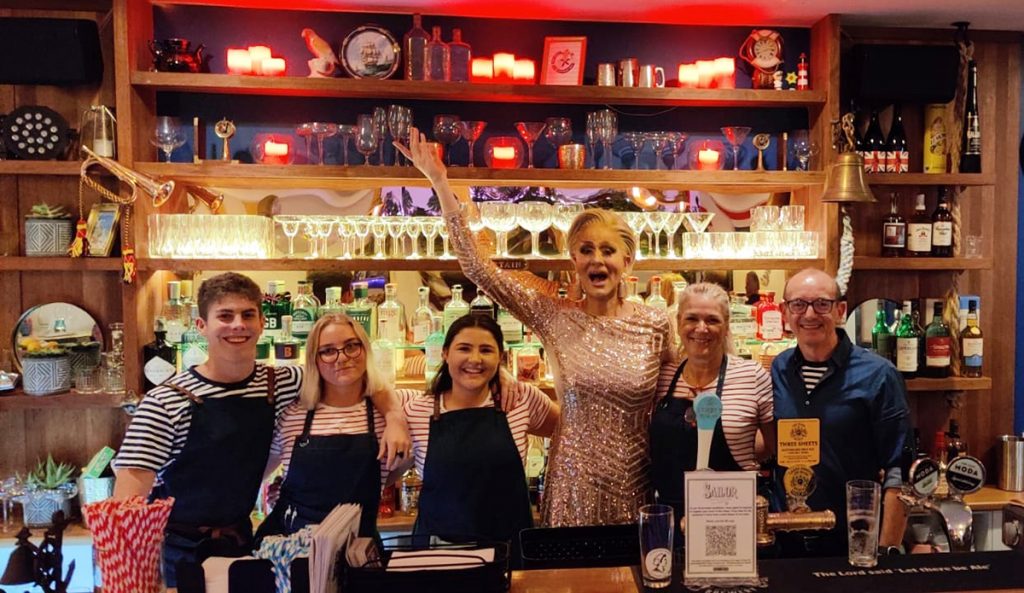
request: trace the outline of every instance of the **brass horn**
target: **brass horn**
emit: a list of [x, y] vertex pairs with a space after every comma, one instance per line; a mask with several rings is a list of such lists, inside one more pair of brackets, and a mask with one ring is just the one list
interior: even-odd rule
[[139, 186], [152, 197], [154, 207], [159, 207], [167, 201], [174, 189], [175, 182], [171, 180], [161, 182], [142, 174], [122, 165], [115, 160], [99, 156], [86, 146], [82, 145], [81, 149], [88, 157], [83, 161], [80, 171], [80, 175], [83, 179], [87, 177], [88, 169], [94, 165], [99, 165], [113, 174], [119, 179], [132, 187], [132, 194], [129, 201], [134, 203]]
[[224, 200], [223, 194], [216, 193], [206, 187], [194, 185], [185, 185], [185, 193], [194, 200], [189, 209], [189, 213], [193, 213], [197, 209], [200, 202], [206, 205], [212, 214], [219, 214]]

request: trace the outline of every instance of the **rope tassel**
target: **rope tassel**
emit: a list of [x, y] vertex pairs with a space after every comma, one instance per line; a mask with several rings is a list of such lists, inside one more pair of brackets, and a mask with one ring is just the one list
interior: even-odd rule
[[68, 255], [73, 258], [85, 256], [89, 255], [89, 247], [87, 237], [87, 224], [86, 220], [80, 217], [77, 222], [75, 237], [67, 249]]

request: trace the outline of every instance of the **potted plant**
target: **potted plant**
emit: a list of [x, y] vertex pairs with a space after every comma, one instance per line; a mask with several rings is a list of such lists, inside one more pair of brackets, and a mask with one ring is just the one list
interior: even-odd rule
[[22, 382], [24, 392], [29, 395], [45, 395], [69, 391], [71, 384], [71, 368], [70, 361], [65, 348], [56, 342], [40, 340], [32, 336], [20, 339], [21, 356], [23, 375]]
[[73, 237], [74, 225], [71, 215], [63, 206], [51, 206], [45, 203], [41, 203], [33, 206], [25, 221], [25, 256], [61, 256], [66, 255], [67, 249]]
[[31, 528], [51, 526], [53, 513], [61, 509], [66, 517], [70, 516], [70, 501], [77, 493], [77, 488], [73, 480], [76, 469], [72, 464], [54, 462], [51, 454], [45, 462], [39, 461], [34, 469], [29, 472], [25, 480], [25, 493], [14, 499], [22, 505], [25, 526]]

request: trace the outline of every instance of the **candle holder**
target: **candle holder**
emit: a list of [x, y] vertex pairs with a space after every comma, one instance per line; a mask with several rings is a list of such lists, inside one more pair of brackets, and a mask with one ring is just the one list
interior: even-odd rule
[[292, 163], [295, 151], [294, 139], [291, 135], [276, 133], [263, 133], [255, 135], [251, 152], [255, 162], [259, 164], [270, 165], [286, 165]]
[[725, 159], [725, 146], [721, 141], [709, 139], [699, 143], [695, 143], [689, 153], [688, 162], [690, 170], [720, 170], [724, 167]]
[[511, 136], [492, 136], [485, 142], [484, 155], [486, 166], [490, 168], [505, 169], [521, 168], [523, 166], [524, 150], [522, 143], [519, 138]]

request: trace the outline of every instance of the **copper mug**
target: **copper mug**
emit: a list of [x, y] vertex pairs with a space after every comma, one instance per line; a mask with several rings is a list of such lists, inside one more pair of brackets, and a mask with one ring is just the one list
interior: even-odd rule
[[597, 69], [597, 86], [616, 86], [616, 65], [613, 63], [599, 63]]
[[646, 64], [639, 67], [638, 82], [637, 87], [650, 88], [656, 87], [660, 88], [665, 86], [665, 73], [663, 67]]
[[559, 168], [564, 169], [582, 169], [585, 167], [586, 153], [586, 147], [582, 144], [566, 144], [558, 147], [558, 158]]
[[639, 73], [639, 64], [637, 58], [627, 58], [619, 61], [618, 84], [625, 87], [636, 87]]

